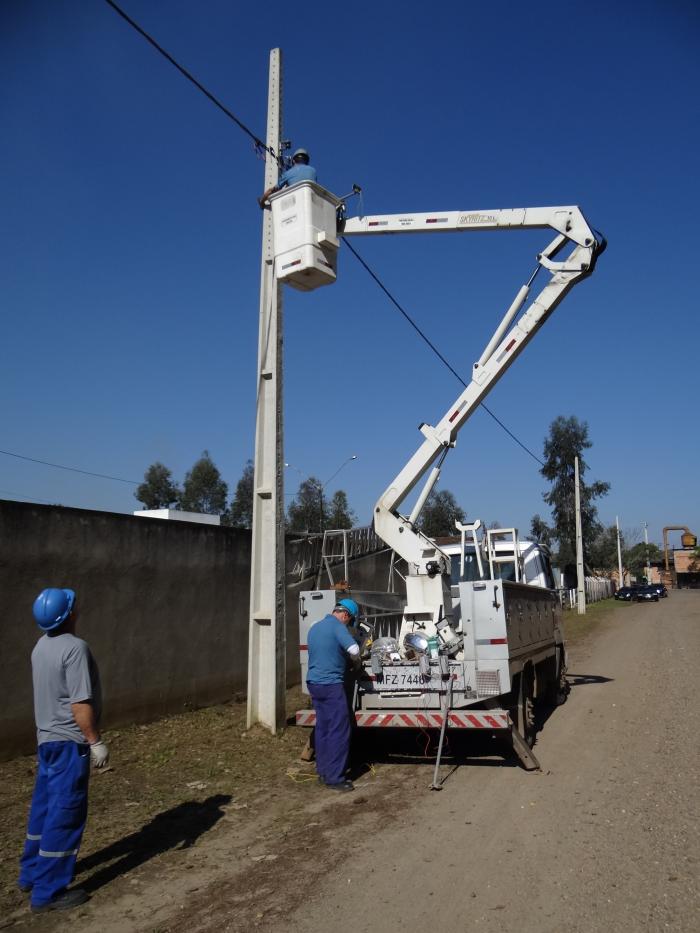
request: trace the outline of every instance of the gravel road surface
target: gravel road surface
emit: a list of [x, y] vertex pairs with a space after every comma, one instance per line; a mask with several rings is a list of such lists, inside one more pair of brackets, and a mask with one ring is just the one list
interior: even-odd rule
[[700, 667], [700, 591], [676, 591], [657, 604], [621, 605], [591, 641], [573, 654], [571, 698], [547, 721], [535, 748], [544, 772], [528, 774], [514, 767], [464, 767], [453, 775], [441, 793], [412, 794], [398, 804], [398, 820], [360, 838], [348, 832], [349, 856], [309, 892], [308, 901], [276, 930], [297, 933], [395, 931], [473, 930], [503, 933], [689, 931], [700, 930], [699, 868], [700, 860], [698, 781], [700, 766], [698, 683]]
[[[92, 901], [68, 915], [31, 915], [12, 881], [32, 774], [27, 758], [4, 764], [5, 797], [5, 890], [0, 906], [0, 928], [46, 933], [212, 933], [329, 933], [432, 933], [438, 931], [505, 933], [627, 933], [700, 930], [698, 792], [699, 750], [700, 591], [675, 591], [658, 604], [594, 606], [585, 626], [598, 625], [570, 650], [571, 696], [546, 722], [535, 747], [543, 772], [528, 773], [498, 753], [497, 742], [482, 740], [481, 753], [453, 772], [440, 793], [430, 791], [432, 760], [413, 742], [413, 761], [380, 760], [358, 780], [356, 792], [338, 796], [318, 786], [311, 767], [297, 760], [305, 735], [293, 728], [277, 738], [261, 733], [237, 733], [234, 727], [244, 714], [235, 707], [202, 711], [132, 730], [115, 743], [115, 772], [95, 787], [93, 815], [77, 881], [91, 891]], [[156, 747], [163, 766], [141, 773], [139, 764], [160, 735], [166, 745]]]

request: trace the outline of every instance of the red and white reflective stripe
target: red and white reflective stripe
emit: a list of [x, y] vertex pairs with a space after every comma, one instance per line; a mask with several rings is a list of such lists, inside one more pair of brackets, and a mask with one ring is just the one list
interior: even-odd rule
[[[422, 712], [406, 711], [385, 713], [373, 712], [356, 712], [355, 716], [357, 725], [364, 728], [375, 727], [440, 728], [443, 722], [442, 713], [426, 711]], [[508, 729], [511, 725], [508, 713], [504, 710], [486, 711], [479, 710], [471, 712], [461, 711], [453, 711], [448, 714], [448, 728], [487, 729], [491, 730]], [[316, 719], [315, 710], [303, 710], [296, 713], [296, 723], [300, 726], [314, 726]]]
[[509, 717], [506, 711], [489, 712], [479, 711], [469, 713], [460, 711], [449, 713], [449, 725], [455, 728], [471, 728], [504, 729], [509, 728]]

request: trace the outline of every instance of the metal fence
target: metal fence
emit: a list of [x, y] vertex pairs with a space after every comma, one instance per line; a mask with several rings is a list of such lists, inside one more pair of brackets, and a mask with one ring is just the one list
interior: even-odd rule
[[[604, 577], [585, 577], [585, 584], [584, 582], [586, 601], [587, 604], [599, 601], [613, 596], [615, 589], [613, 581]], [[562, 607], [574, 609], [577, 605], [577, 589], [560, 589], [559, 591]]]

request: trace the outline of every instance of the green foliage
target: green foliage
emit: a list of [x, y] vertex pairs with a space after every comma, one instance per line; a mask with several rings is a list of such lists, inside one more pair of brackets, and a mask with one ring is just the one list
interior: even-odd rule
[[289, 504], [287, 516], [287, 522], [289, 530], [294, 531], [319, 532], [324, 528], [326, 509], [326, 503], [322, 485], [315, 477], [311, 476], [302, 481], [295, 496]]
[[222, 518], [223, 523], [234, 527], [250, 529], [252, 525], [254, 479], [254, 467], [252, 461], [248, 460], [244, 468], [242, 475], [237, 484], [234, 497], [229, 507]]
[[205, 450], [200, 458], [186, 475], [180, 502], [180, 508], [185, 511], [220, 515], [225, 512], [228, 488], [211, 458], [209, 452]]
[[173, 505], [178, 503], [181, 491], [173, 481], [171, 471], [161, 463], [156, 461], [145, 471], [143, 483], [139, 485], [134, 495], [137, 500], [143, 503], [145, 509], [156, 509], [169, 508]]
[[459, 506], [453, 493], [448, 490], [437, 492], [433, 490], [428, 498], [418, 521], [418, 529], [431, 538], [454, 535], [456, 534], [455, 521], [466, 522], [466, 512]]
[[530, 536], [536, 541], [550, 548], [552, 547], [554, 533], [552, 528], [544, 521], [539, 514], [535, 514], [531, 521]]
[[609, 483], [597, 481], [587, 485], [583, 478], [588, 467], [581, 453], [592, 446], [589, 436], [587, 423], [579, 421], [575, 416], [558, 416], [550, 426], [549, 434], [544, 443], [544, 465], [540, 472], [551, 484], [550, 490], [542, 496], [551, 509], [553, 521], [552, 536], [558, 544], [558, 563], [562, 567], [576, 562], [574, 460], [579, 456], [579, 466], [583, 545], [585, 558], [592, 543], [602, 530], [594, 500], [607, 494], [610, 488]]
[[700, 547], [696, 547], [693, 551], [692, 557], [689, 563], [688, 568], [690, 572], [700, 572]]
[[331, 529], [348, 529], [353, 527], [357, 520], [355, 513], [350, 508], [348, 503], [347, 494], [342, 490], [337, 490], [334, 494], [331, 500], [328, 508], [327, 527]]
[[662, 553], [659, 547], [654, 544], [649, 544], [647, 549], [647, 545], [643, 541], [624, 551], [623, 556], [623, 566], [638, 579], [646, 576], [647, 550], [649, 561], [658, 561], [662, 559]]
[[[597, 571], [608, 572], [618, 568], [617, 544], [617, 527], [613, 525], [605, 528], [601, 527], [598, 533], [590, 543], [585, 554], [585, 563], [592, 570]], [[625, 544], [621, 537], [621, 548]]]

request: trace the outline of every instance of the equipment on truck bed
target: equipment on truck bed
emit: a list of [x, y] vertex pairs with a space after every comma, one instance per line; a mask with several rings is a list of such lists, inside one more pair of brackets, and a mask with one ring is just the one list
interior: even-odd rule
[[[534, 741], [534, 699], [562, 700], [566, 665], [559, 607], [545, 550], [529, 543], [530, 557], [544, 567], [536, 579], [523, 578], [526, 562], [516, 529], [482, 529], [480, 522], [458, 526], [461, 536], [457, 574], [453, 567], [453, 554], [418, 530], [417, 521], [461, 428], [574, 285], [590, 275], [607, 243], [589, 227], [578, 206], [369, 216], [341, 219], [333, 229], [332, 214], [340, 200], [311, 182], [272, 196], [277, 278], [305, 291], [336, 280], [338, 238], [359, 235], [539, 228], [554, 230], [555, 237], [537, 256], [537, 266], [518, 293], [473, 367], [471, 381], [435, 425], [421, 424], [422, 444], [377, 500], [373, 515], [375, 532], [406, 565], [406, 598], [396, 597], [392, 613], [374, 611], [371, 594], [351, 594], [378, 627], [369, 660], [365, 662], [352, 703], [358, 726], [440, 728], [439, 760], [446, 728], [511, 729], [515, 749], [526, 768], [539, 767], [530, 747]], [[300, 640], [303, 666], [307, 630], [337, 597], [337, 592], [319, 590], [300, 596]], [[422, 480], [424, 484], [410, 513], [402, 514], [399, 508]], [[550, 275], [545, 285], [528, 303], [533, 282], [542, 269]], [[313, 715], [304, 710], [296, 719], [310, 725]]]

